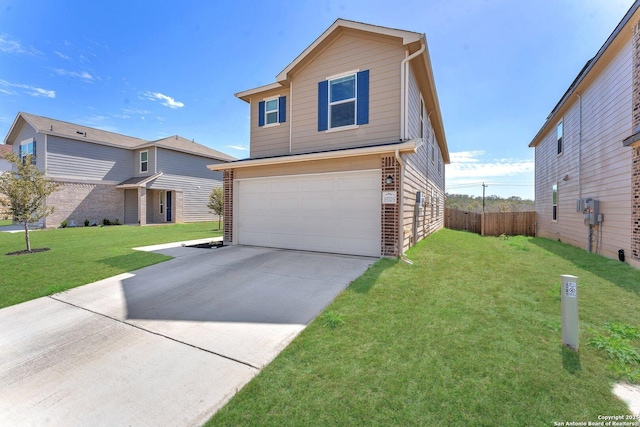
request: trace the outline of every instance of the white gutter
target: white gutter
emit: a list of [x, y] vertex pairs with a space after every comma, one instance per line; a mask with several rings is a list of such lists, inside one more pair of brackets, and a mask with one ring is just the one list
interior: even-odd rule
[[[583, 198], [582, 197], [582, 185], [581, 187], [582, 179], [582, 175], [581, 171], [582, 167], [582, 97], [576, 92], [579, 99], [579, 147], [578, 170], [578, 181], [579, 199]], [[563, 121], [563, 139], [564, 137], [564, 119]]]
[[424, 41], [422, 41], [421, 48], [417, 51], [409, 56], [406, 56], [401, 62], [401, 95], [400, 130], [400, 140], [403, 141], [406, 139], [406, 129], [407, 125], [406, 120], [406, 110], [408, 110], [408, 105], [407, 86], [406, 69], [407, 63], [419, 55], [423, 53], [426, 49], [426, 45]]
[[289, 117], [289, 128], [290, 126], [289, 133], [289, 154], [293, 153], [292, 152], [292, 127], [293, 119], [292, 115], [293, 111], [293, 84], [291, 81], [290, 86], [289, 112], [290, 110]]
[[366, 147], [345, 150], [291, 155], [269, 158], [248, 159], [217, 164], [208, 165], [207, 168], [213, 171], [219, 171], [261, 166], [285, 164], [315, 160], [323, 160], [352, 157], [367, 155], [383, 154], [396, 152], [415, 152], [420, 145], [420, 139], [415, 139], [398, 144]]

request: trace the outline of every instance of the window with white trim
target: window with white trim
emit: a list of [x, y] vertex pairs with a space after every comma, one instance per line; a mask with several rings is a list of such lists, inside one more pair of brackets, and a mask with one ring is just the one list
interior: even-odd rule
[[326, 131], [348, 129], [369, 123], [369, 70], [353, 71], [328, 77], [318, 83], [318, 131]]
[[557, 221], [557, 216], [558, 218], [557, 211], [558, 193], [557, 184], [552, 185], [552, 221]]
[[357, 95], [356, 84], [356, 74], [350, 75], [331, 80], [329, 80], [329, 127], [333, 128], [352, 125], [356, 125], [356, 99]]
[[420, 138], [424, 138], [425, 116], [425, 111], [424, 102], [421, 96], [420, 101], [420, 128], [419, 132]]
[[273, 98], [275, 99], [270, 99], [265, 101], [265, 124], [268, 125], [278, 123], [278, 98]]
[[563, 120], [562, 120], [558, 123], [557, 128], [557, 155], [562, 154], [563, 150]]
[[149, 171], [148, 170], [148, 151], [146, 150], [140, 152], [140, 171], [141, 173]]
[[36, 163], [36, 141], [32, 138], [21, 142], [19, 148], [19, 157], [23, 164], [26, 160], [27, 156], [31, 156], [31, 162], [34, 166]]
[[164, 204], [165, 192], [163, 191], [159, 191], [159, 213], [162, 214], [164, 213]]

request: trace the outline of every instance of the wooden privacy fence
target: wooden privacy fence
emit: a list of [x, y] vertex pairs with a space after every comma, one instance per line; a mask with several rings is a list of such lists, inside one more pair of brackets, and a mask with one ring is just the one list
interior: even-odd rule
[[447, 208], [445, 211], [445, 227], [456, 230], [461, 230], [473, 232], [485, 236], [516, 235], [535, 236], [535, 212], [488, 212], [481, 214], [470, 212], [456, 210]]
[[481, 234], [481, 221], [482, 215], [477, 213], [445, 208], [445, 227], [450, 229], [467, 231], [479, 234]]

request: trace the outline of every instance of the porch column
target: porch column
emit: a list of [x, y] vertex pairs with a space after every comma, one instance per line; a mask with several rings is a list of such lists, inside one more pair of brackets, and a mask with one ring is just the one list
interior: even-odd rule
[[147, 191], [146, 187], [138, 187], [138, 219], [139, 225], [143, 226], [147, 224]]

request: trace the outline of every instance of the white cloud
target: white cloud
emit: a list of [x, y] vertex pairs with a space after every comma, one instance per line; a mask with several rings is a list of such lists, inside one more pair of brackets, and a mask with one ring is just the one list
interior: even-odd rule
[[229, 145], [224, 147], [229, 148], [241, 151], [249, 151], [249, 149], [248, 147], [233, 145]]
[[146, 98], [153, 101], [159, 100], [163, 101], [162, 104], [163, 105], [170, 108], [175, 109], [184, 107], [184, 103], [177, 101], [173, 98], [158, 92], [152, 92], [148, 91], [144, 94]]
[[69, 60], [70, 58], [70, 57], [58, 51], [54, 51], [54, 54], [63, 59]]
[[450, 154], [451, 163], [447, 166], [446, 175], [448, 182], [455, 181], [462, 181], [466, 179], [472, 179], [476, 180], [533, 173], [534, 169], [534, 161], [529, 159], [512, 159], [508, 158], [496, 159], [485, 159], [485, 152], [481, 150], [473, 151], [456, 152]]
[[[35, 97], [40, 97], [55, 98], [56, 94], [54, 90], [49, 90], [41, 88], [23, 84], [11, 83], [7, 81], [0, 79], [0, 86], [11, 87], [22, 89], [24, 89], [24, 93], [28, 94]], [[15, 92], [4, 89], [2, 93], [9, 94], [15, 94]]]
[[57, 74], [62, 76], [66, 76], [76, 78], [78, 78], [85, 81], [93, 81], [94, 77], [86, 71], [78, 72], [55, 68], [51, 68], [51, 70]]
[[32, 55], [39, 54], [39, 51], [31, 47], [27, 47], [23, 46], [19, 41], [13, 40], [6, 34], [0, 34], [0, 51], [6, 53], [25, 54]]

